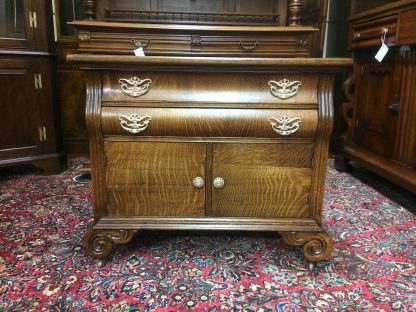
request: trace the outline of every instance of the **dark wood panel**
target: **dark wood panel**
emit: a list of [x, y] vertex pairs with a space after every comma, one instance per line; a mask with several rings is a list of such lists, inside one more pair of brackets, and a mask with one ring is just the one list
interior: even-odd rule
[[110, 215], [117, 216], [203, 216], [205, 212], [205, 187], [197, 188], [193, 186], [193, 179], [197, 177], [205, 178], [205, 161], [206, 145], [202, 143], [150, 143], [146, 142], [134, 143], [105, 142], [106, 166], [106, 180]]
[[387, 156], [387, 153], [391, 153], [392, 147], [392, 142], [387, 140], [391, 135], [390, 131], [394, 131], [395, 125], [395, 114], [389, 111], [389, 106], [394, 100], [394, 93], [400, 91], [394, 90], [394, 64], [384, 64], [364, 65], [362, 77], [359, 88], [359, 93], [364, 96], [357, 98], [357, 128], [355, 134], [355, 139], [358, 144], [376, 153]]
[[85, 85], [84, 76], [81, 70], [63, 69], [59, 69], [57, 74], [58, 84], [58, 90], [60, 113], [61, 127], [65, 148], [69, 152], [78, 152], [87, 150], [87, 135], [85, 123]]
[[2, 99], [0, 102], [0, 129], [2, 134], [0, 137], [0, 149], [3, 150], [1, 158], [22, 156], [28, 153], [33, 154], [39, 151], [39, 133], [38, 128], [41, 122], [40, 117], [40, 108], [34, 100], [35, 93], [33, 77], [35, 65], [33, 61], [22, 59], [0, 59], [0, 92]]
[[287, 144], [214, 144], [213, 165], [213, 179], [220, 177], [224, 180], [224, 186], [219, 189], [213, 187], [212, 191], [213, 201], [212, 212], [214, 216], [229, 217], [278, 217], [282, 218], [309, 217], [309, 193], [311, 181], [311, 164], [313, 145]]

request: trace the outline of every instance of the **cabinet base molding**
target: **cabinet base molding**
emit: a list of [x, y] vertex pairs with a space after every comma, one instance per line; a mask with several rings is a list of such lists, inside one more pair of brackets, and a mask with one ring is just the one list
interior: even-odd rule
[[337, 160], [336, 169], [340, 171], [345, 171], [344, 169], [348, 168], [348, 164], [349, 160], [356, 161], [372, 171], [388, 179], [411, 192], [416, 193], [416, 173], [413, 169], [400, 164], [373, 153], [353, 144], [345, 144], [343, 157]]
[[66, 164], [66, 152], [61, 152], [59, 153], [47, 154], [39, 155], [24, 157], [11, 158], [5, 159], [0, 159], [0, 167], [14, 165], [27, 164], [31, 164], [37, 168], [41, 169], [44, 174], [52, 174], [57, 173], [61, 171], [65, 168]]
[[218, 218], [214, 217], [210, 218], [181, 218], [171, 217], [167, 218], [153, 217], [132, 217], [128, 218], [122, 217], [102, 217], [84, 236], [82, 242], [82, 246], [86, 254], [95, 258], [106, 258], [111, 252], [115, 245], [124, 244], [128, 243], [139, 230], [192, 230], [219, 231], [223, 230], [230, 231], [268, 231], [279, 232], [286, 244], [293, 246], [303, 246], [304, 257], [313, 262], [322, 261], [330, 255], [333, 247], [332, 239], [322, 229], [314, 220], [306, 219], [290, 219], [234, 218]]

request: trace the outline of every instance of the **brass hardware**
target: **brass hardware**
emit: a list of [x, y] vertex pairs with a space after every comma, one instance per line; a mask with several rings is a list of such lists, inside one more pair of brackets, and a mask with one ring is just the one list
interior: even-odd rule
[[119, 79], [119, 83], [121, 84], [121, 88], [123, 92], [130, 96], [134, 97], [138, 97], [148, 92], [151, 83], [152, 83], [151, 79], [145, 79], [141, 80], [141, 79], [135, 76], [129, 79], [123, 78]]
[[355, 40], [360, 38], [361, 36], [361, 34], [359, 33], [355, 33], [354, 31], [353, 35], [353, 39]]
[[132, 39], [131, 42], [133, 46], [133, 47], [138, 48], [145, 48], [152, 42], [149, 40], [145, 40], [144, 42], [134, 39]]
[[241, 40], [239, 43], [240, 48], [245, 51], [250, 51], [255, 49], [258, 48], [259, 44], [259, 42], [249, 43], [243, 43]]
[[399, 112], [400, 108], [400, 106], [399, 97], [397, 93], [395, 93], [393, 101], [394, 102], [388, 105], [388, 110], [393, 113], [395, 113]]
[[279, 134], [284, 136], [289, 135], [296, 132], [299, 129], [301, 121], [300, 117], [290, 118], [286, 116], [282, 116], [278, 118], [270, 117], [267, 119], [269, 120], [273, 130]]
[[286, 99], [291, 97], [297, 94], [297, 93], [302, 82], [298, 81], [290, 81], [287, 79], [283, 79], [279, 81], [274, 81], [272, 80], [268, 82], [269, 87], [270, 85], [270, 90], [273, 96], [277, 97], [281, 99]]
[[204, 179], [201, 177], [197, 177], [193, 179], [193, 186], [196, 188], [200, 188], [204, 186]]
[[47, 134], [46, 127], [39, 127], [39, 134], [40, 142], [46, 141], [47, 139]]
[[191, 39], [191, 44], [192, 48], [197, 48], [201, 46], [202, 44], [202, 43], [201, 39]]
[[34, 74], [34, 81], [35, 89], [38, 90], [43, 88], [42, 83], [42, 75], [40, 74]]
[[29, 24], [30, 28], [37, 28], [37, 16], [36, 12], [31, 12], [30, 10], [29, 15]]
[[297, 42], [297, 47], [305, 47], [309, 44], [309, 40], [305, 39], [298, 39]]
[[120, 124], [121, 127], [125, 130], [131, 133], [136, 134], [141, 132], [145, 130], [151, 120], [151, 116], [140, 116], [137, 114], [133, 114], [129, 116], [121, 115], [119, 116]]
[[224, 183], [224, 179], [220, 177], [216, 177], [213, 181], [213, 185], [214, 187], [219, 189], [223, 187], [225, 182]]

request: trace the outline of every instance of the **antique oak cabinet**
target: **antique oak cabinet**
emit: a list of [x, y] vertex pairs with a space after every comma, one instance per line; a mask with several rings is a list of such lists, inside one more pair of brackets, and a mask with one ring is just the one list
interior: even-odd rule
[[67, 56], [69, 60], [78, 63], [85, 70], [87, 83], [86, 120], [90, 143], [94, 198], [94, 225], [85, 235], [83, 241], [84, 250], [93, 257], [106, 257], [114, 245], [128, 242], [136, 232], [149, 229], [166, 230], [239, 230], [280, 232], [286, 243], [302, 247], [305, 257], [312, 261], [321, 261], [332, 252], [332, 239], [321, 229], [321, 216], [328, 147], [333, 115], [332, 105], [333, 77], [336, 71], [352, 63], [349, 59], [195, 57], [175, 57], [75, 54]]

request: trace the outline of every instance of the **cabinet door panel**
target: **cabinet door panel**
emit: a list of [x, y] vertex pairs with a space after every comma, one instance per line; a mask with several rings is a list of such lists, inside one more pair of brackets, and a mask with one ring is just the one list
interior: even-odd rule
[[393, 145], [391, 141], [396, 121], [396, 114], [389, 111], [389, 106], [394, 100], [394, 94], [400, 92], [395, 90], [394, 75], [394, 68], [393, 64], [387, 63], [386, 64], [366, 65], [363, 68], [363, 72], [362, 79], [359, 84], [359, 96], [357, 98], [357, 129], [355, 135], [355, 142], [359, 145], [375, 153], [386, 156], [391, 152]]
[[215, 144], [213, 150], [213, 179], [220, 176], [224, 181], [224, 186], [220, 189], [213, 187], [212, 192], [212, 212], [214, 216], [231, 217], [308, 217], [309, 197], [311, 182], [313, 144], [286, 143], [288, 144]]
[[106, 187], [108, 194], [108, 205], [112, 215], [117, 216], [203, 216], [205, 212], [205, 187], [197, 188], [193, 187], [193, 179], [197, 176], [205, 178], [205, 165], [206, 143], [164, 143], [142, 142], [105, 142], [106, 166]]
[[35, 45], [33, 28], [31, 28], [29, 21], [29, 16], [31, 13], [31, 1], [17, 0], [18, 1], [7, 0], [5, 1], [0, 1], [0, 46], [3, 48], [34, 48]]
[[34, 98], [33, 75], [33, 62], [28, 60], [12, 59], [0, 59], [0, 92], [1, 96], [0, 105], [0, 133], [3, 133], [0, 137], [0, 158], [9, 158], [23, 156], [38, 152], [39, 139], [38, 128], [39, 122], [39, 115], [38, 106]]

